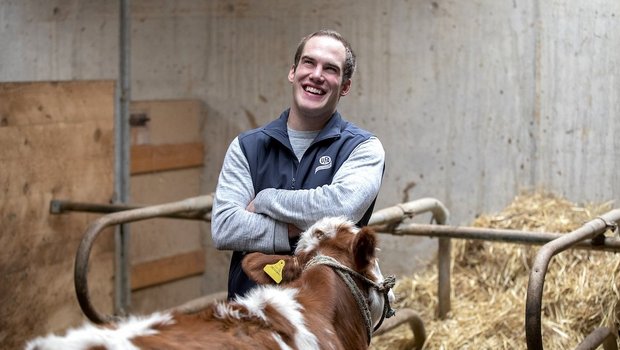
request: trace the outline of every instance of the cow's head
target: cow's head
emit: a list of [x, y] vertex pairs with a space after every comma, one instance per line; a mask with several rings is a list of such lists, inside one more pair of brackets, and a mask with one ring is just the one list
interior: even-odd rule
[[[298, 278], [306, 265], [312, 258], [318, 255], [323, 255], [333, 258], [343, 265], [364, 276], [377, 284], [381, 284], [384, 280], [376, 257], [377, 247], [377, 236], [373, 230], [365, 227], [360, 229], [352, 222], [343, 217], [327, 217], [317, 222], [301, 234], [294, 256], [284, 255], [268, 255], [261, 253], [250, 253], [243, 260], [243, 268], [247, 275], [259, 284], [270, 284], [275, 283], [273, 279], [265, 270], [265, 266], [281, 266], [282, 283], [287, 283]], [[369, 306], [374, 326], [381, 320], [384, 309], [385, 296], [368, 284]], [[394, 299], [394, 293], [390, 290], [388, 294], [391, 303]]]

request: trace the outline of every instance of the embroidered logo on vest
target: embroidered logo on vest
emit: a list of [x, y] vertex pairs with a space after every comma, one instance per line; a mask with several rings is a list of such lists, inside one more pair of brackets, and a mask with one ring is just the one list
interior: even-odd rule
[[322, 156], [319, 160], [319, 164], [322, 164], [315, 168], [315, 175], [318, 171], [328, 169], [332, 167], [332, 164], [331, 157], [327, 156]]

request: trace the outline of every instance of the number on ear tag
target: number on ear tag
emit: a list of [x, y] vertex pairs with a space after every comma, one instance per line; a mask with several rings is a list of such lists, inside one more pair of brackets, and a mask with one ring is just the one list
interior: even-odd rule
[[282, 275], [283, 269], [285, 265], [285, 261], [284, 260], [280, 260], [274, 264], [267, 264], [263, 269], [278, 285], [282, 280]]

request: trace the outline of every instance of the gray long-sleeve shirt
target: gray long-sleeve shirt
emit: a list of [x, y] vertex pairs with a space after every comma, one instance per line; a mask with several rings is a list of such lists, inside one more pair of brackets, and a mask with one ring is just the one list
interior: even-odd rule
[[[212, 213], [212, 237], [216, 248], [221, 249], [241, 251], [258, 251], [266, 253], [284, 252], [290, 250], [287, 223], [293, 224], [303, 230], [325, 216], [345, 216], [355, 222], [360, 220], [379, 192], [384, 166], [385, 153], [381, 143], [375, 136], [358, 145], [335, 174], [331, 184], [312, 189], [293, 190], [279, 189], [265, 189], [256, 194], [254, 191], [248, 163], [241, 149], [238, 138], [233, 139], [226, 154], [216, 190]], [[255, 212], [246, 211], [246, 207], [253, 199]]]

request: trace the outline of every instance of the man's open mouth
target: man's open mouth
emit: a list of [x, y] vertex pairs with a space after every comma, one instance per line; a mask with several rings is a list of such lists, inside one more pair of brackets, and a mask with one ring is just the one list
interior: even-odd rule
[[317, 95], [324, 95], [325, 93], [326, 92], [321, 89], [310, 86], [305, 86], [304, 88], [304, 92], [305, 91], [312, 94]]

